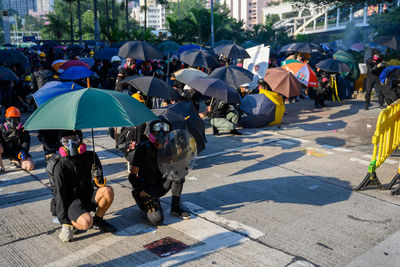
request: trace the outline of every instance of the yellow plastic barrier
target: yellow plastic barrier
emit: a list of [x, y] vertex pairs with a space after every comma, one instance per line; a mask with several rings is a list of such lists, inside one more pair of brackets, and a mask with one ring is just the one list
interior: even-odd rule
[[[366, 187], [371, 183], [375, 183], [378, 189], [384, 189], [376, 174], [376, 170], [400, 145], [400, 100], [398, 100], [380, 112], [377, 122], [376, 130], [372, 139], [372, 144], [374, 145], [372, 158], [368, 169], [368, 173], [361, 183], [355, 190], [360, 190]], [[399, 167], [397, 174], [387, 186], [386, 189], [391, 189], [396, 182], [396, 181], [400, 179], [400, 169]], [[391, 194], [400, 194], [400, 187], [391, 192]]]
[[336, 97], [338, 102], [342, 103], [342, 102], [339, 97], [337, 83], [336, 77], [331, 76], [333, 77], [331, 77], [332, 85], [332, 101], [336, 101], [335, 97]]

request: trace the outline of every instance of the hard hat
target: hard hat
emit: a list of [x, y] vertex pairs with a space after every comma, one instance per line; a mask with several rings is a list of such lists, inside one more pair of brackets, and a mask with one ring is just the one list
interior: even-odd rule
[[122, 61], [120, 57], [118, 56], [113, 56], [111, 59], [111, 63], [115, 62]]
[[42, 53], [39, 53], [39, 57], [44, 58], [46, 57], [46, 54], [44, 52], [40, 52]]
[[94, 51], [91, 50], [90, 53], [90, 55], [94, 55]]
[[131, 96], [140, 102], [143, 103], [145, 103], [145, 101], [143, 97], [143, 96], [138, 93], [135, 93]]
[[6, 111], [5, 116], [6, 118], [19, 117], [21, 116], [19, 109], [13, 106], [9, 107]]
[[31, 77], [29, 74], [27, 77], [26, 75], [24, 81], [30, 82], [31, 81]]

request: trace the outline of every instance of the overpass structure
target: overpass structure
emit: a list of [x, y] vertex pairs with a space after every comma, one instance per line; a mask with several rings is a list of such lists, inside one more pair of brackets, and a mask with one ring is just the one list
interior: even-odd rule
[[[274, 14], [279, 16], [281, 20], [273, 25], [274, 29], [284, 28], [289, 36], [295, 36], [301, 34], [312, 34], [344, 30], [349, 23], [354, 23], [354, 26], [359, 27], [368, 27], [368, 17], [375, 14], [380, 14], [384, 11], [392, 7], [386, 4], [372, 5], [374, 6], [368, 5], [365, 1], [365, 4], [354, 7], [341, 7], [333, 5], [320, 5], [310, 4], [305, 6], [294, 3], [286, 3], [279, 5], [267, 7], [263, 9], [263, 17]], [[394, 6], [400, 6], [400, 0], [398, 0]]]

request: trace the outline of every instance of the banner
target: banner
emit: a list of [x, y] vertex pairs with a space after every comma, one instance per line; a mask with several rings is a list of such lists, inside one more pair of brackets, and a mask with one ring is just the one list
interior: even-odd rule
[[247, 52], [250, 56], [250, 58], [244, 60], [243, 64], [243, 68], [244, 68], [255, 74], [253, 80], [249, 85], [250, 88], [254, 88], [257, 87], [257, 82], [259, 79], [264, 77], [267, 69], [268, 69], [269, 65], [270, 48], [269, 46], [265, 47], [264, 45], [261, 45], [257, 46], [246, 49]]

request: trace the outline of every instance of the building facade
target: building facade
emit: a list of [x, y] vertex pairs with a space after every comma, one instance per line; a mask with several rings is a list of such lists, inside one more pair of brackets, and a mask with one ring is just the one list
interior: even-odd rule
[[1, 6], [2, 10], [15, 10], [19, 16], [23, 17], [24, 16], [28, 14], [30, 9], [31, 10], [36, 11], [36, 0], [2, 0], [1, 2]]
[[46, 14], [51, 12], [53, 10], [54, 4], [54, 0], [36, 0], [37, 6], [37, 11], [42, 14]]
[[[147, 27], [149, 28], [153, 28], [157, 30], [160, 30], [165, 29], [166, 16], [165, 7], [159, 4], [157, 4], [156, 0], [147, 0]], [[133, 8], [131, 13], [131, 17], [138, 21], [139, 21], [141, 26], [144, 26], [145, 18], [145, 13], [143, 8], [144, 4], [144, 0], [140, 0], [140, 5]]]
[[246, 29], [250, 29], [254, 27], [254, 25], [259, 24], [264, 24], [264, 19], [263, 15], [262, 10], [267, 4], [273, 0], [219, 0], [220, 5], [226, 5], [226, 7], [230, 9], [230, 16], [240, 21], [241, 19], [244, 23]]

